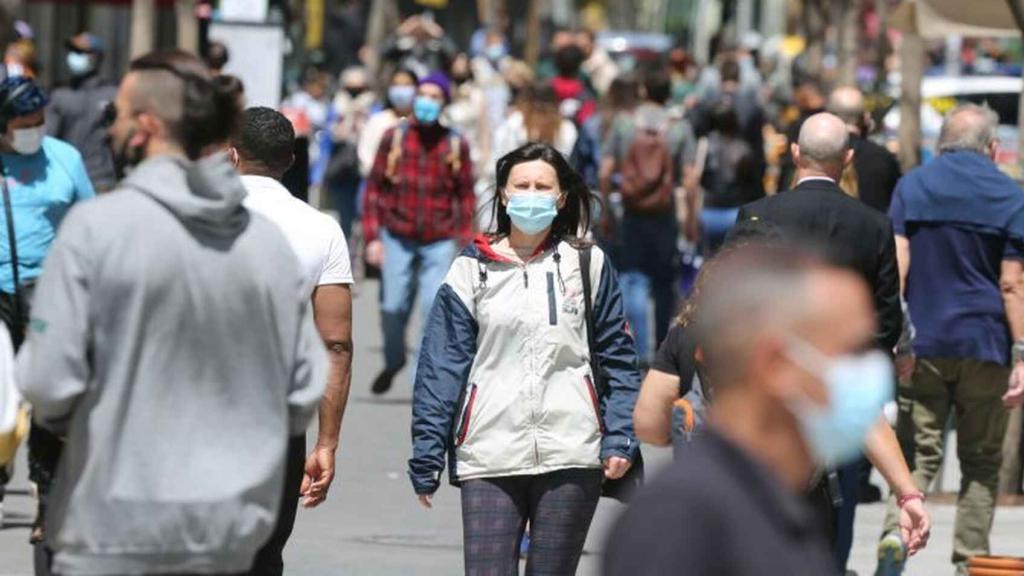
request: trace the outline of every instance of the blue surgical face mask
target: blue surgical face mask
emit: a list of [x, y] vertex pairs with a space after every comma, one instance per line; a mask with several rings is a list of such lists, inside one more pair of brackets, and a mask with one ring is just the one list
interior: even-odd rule
[[415, 98], [413, 109], [416, 120], [423, 124], [432, 124], [437, 122], [440, 117], [442, 107], [440, 103], [433, 99], [421, 96]]
[[412, 108], [416, 92], [416, 87], [409, 85], [393, 85], [388, 88], [388, 100], [394, 108], [401, 110], [408, 110]]
[[805, 397], [791, 402], [789, 407], [799, 422], [806, 442], [817, 464], [824, 466], [839, 466], [856, 460], [862, 451], [867, 435], [882, 414], [883, 407], [893, 396], [893, 366], [887, 355], [880, 351], [873, 351], [865, 354], [827, 358], [812, 345], [794, 338], [789, 347], [789, 356], [801, 366], [817, 375], [826, 386], [829, 398], [827, 406], [818, 406]]
[[513, 226], [520, 231], [529, 235], [536, 235], [550, 228], [558, 213], [556, 197], [549, 194], [533, 193], [517, 193], [509, 196], [506, 212], [509, 216]]
[[507, 55], [507, 51], [504, 44], [491, 44], [486, 47], [484, 51], [486, 58], [493, 62], [499, 61]]
[[66, 61], [69, 71], [76, 76], [81, 76], [91, 71], [92, 67], [91, 57], [87, 54], [73, 51], [68, 53]]

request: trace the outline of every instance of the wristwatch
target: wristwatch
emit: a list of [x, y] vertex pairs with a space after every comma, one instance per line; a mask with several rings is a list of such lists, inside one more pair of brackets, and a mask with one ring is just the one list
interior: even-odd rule
[[1024, 360], [1024, 338], [1015, 341], [1012, 347], [1012, 359], [1013, 365]]

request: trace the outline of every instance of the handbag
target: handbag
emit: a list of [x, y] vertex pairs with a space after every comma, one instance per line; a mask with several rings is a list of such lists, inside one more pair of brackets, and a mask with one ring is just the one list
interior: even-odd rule
[[[581, 278], [583, 286], [585, 321], [591, 368], [595, 389], [600, 397], [606, 397], [609, 393], [605, 376], [597, 359], [592, 302], [592, 290], [590, 272], [590, 267], [592, 247], [588, 245], [579, 249]], [[621, 478], [613, 480], [605, 479], [602, 488], [602, 496], [614, 499], [624, 503], [628, 502], [633, 492], [644, 483], [644, 463], [642, 452], [638, 447], [636, 455], [632, 461], [631, 466]]]

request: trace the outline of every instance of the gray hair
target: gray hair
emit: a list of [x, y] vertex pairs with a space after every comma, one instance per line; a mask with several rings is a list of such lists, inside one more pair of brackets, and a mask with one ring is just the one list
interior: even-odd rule
[[825, 268], [824, 260], [815, 252], [786, 242], [743, 246], [709, 262], [703, 287], [695, 302], [693, 325], [697, 340], [701, 345], [711, 383], [727, 385], [741, 376], [748, 362], [752, 344], [765, 332], [800, 326], [814, 311], [808, 303], [812, 274]]
[[958, 150], [971, 150], [987, 154], [989, 146], [996, 140], [996, 131], [999, 120], [995, 112], [986, 106], [974, 104], [960, 104], [946, 114], [941, 130], [937, 146], [940, 153]]
[[800, 131], [798, 142], [801, 157], [817, 165], [841, 165], [849, 148], [849, 135], [845, 124], [842, 119], [833, 114], [827, 113], [820, 113], [812, 116], [805, 121]]

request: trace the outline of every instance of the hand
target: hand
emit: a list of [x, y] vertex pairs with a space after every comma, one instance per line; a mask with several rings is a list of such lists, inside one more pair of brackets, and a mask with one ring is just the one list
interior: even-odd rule
[[919, 499], [907, 501], [900, 511], [900, 536], [907, 547], [910, 555], [914, 555], [926, 546], [930, 537], [931, 521], [923, 501]]
[[384, 258], [384, 250], [382, 242], [379, 240], [373, 240], [366, 245], [365, 252], [365, 256], [367, 263], [375, 267], [379, 268], [382, 266]]
[[418, 500], [422, 506], [428, 509], [432, 509], [432, 495], [420, 494], [422, 495], [418, 495]]
[[1008, 408], [1015, 408], [1024, 405], [1024, 362], [1017, 362], [1014, 366], [1010, 376], [1008, 390], [1002, 398], [1004, 405]]
[[614, 456], [605, 459], [603, 463], [605, 478], [609, 480], [616, 480], [621, 478], [624, 476], [631, 466], [631, 461], [625, 458]]
[[328, 492], [335, 475], [335, 451], [327, 447], [317, 446], [307, 458], [300, 493], [304, 498], [302, 504], [306, 508], [313, 508], [318, 506], [326, 500]]
[[897, 377], [900, 382], [905, 382], [909, 381], [913, 374], [916, 364], [916, 357], [912, 354], [897, 355], [895, 359], [895, 364], [897, 372]]

